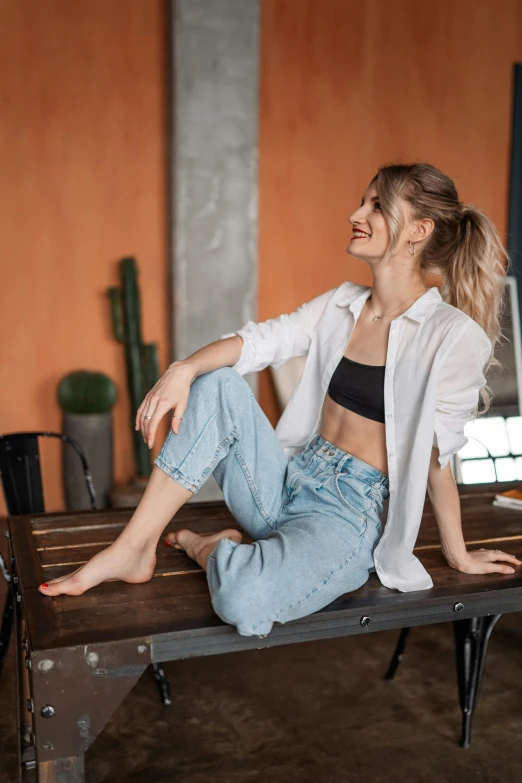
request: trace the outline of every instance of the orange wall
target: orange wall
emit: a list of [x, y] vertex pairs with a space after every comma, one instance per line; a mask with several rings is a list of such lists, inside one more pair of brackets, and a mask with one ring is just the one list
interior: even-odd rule
[[[0, 432], [28, 429], [60, 429], [60, 412], [55, 400], [57, 380], [74, 368], [105, 370], [117, 383], [121, 394], [115, 410], [115, 479], [130, 479], [133, 463], [122, 350], [112, 339], [104, 290], [116, 281], [116, 261], [123, 255], [136, 254], [141, 268], [144, 339], [158, 341], [162, 372], [169, 361], [166, 218], [166, 18], [161, 0], [38, 0], [0, 0], [0, 150], [3, 180], [0, 188], [0, 334]], [[428, 160], [454, 177], [463, 199], [481, 206], [506, 231], [512, 64], [522, 60], [522, 0], [438, 0], [437, 4], [406, 0], [361, 3], [345, 0], [262, 0], [259, 192], [259, 321], [287, 311], [347, 278], [366, 285], [372, 281], [365, 264], [344, 254], [350, 233], [347, 221], [378, 165], [393, 160]], [[42, 447], [47, 508], [62, 508], [58, 443]], [[274, 424], [278, 413], [267, 369], [260, 374], [260, 402]]]
[[[506, 230], [512, 76], [512, 63], [522, 60], [522, 0], [439, 0], [435, 3], [418, 0], [374, 0], [364, 3], [346, 0], [263, 0], [260, 135], [260, 241], [259, 320], [273, 317], [348, 279], [364, 285], [372, 284], [367, 264], [344, 254], [351, 232], [346, 218], [358, 207], [362, 195], [378, 166], [394, 160], [431, 162], [454, 178], [463, 199], [484, 208], [502, 232]], [[267, 369], [260, 374], [260, 401], [273, 424], [278, 413]]]
[[[123, 349], [112, 337], [105, 287], [118, 283], [116, 262], [124, 255], [137, 255], [141, 276], [144, 340], [159, 342], [161, 371], [168, 362], [166, 219], [165, 9], [161, 0], [16, 0], [0, 0], [0, 259], [0, 433], [31, 429], [60, 431], [62, 415], [55, 398], [58, 380], [70, 370], [86, 368], [105, 372], [116, 381], [120, 396], [114, 411], [116, 480], [131, 478], [133, 468]], [[41, 441], [44, 488], [48, 510], [63, 508], [60, 462], [61, 444]], [[2, 496], [0, 513], [6, 513]]]

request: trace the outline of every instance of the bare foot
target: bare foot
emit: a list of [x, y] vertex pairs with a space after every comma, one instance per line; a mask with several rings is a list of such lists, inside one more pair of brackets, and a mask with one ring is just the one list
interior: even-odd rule
[[143, 545], [133, 544], [120, 536], [115, 542], [94, 556], [90, 560], [75, 571], [47, 582], [48, 587], [39, 586], [39, 590], [43, 595], [56, 596], [61, 594], [78, 595], [106, 580], [120, 580], [130, 583], [140, 583], [148, 581], [152, 578], [156, 562], [156, 546], [151, 544]]
[[235, 529], [227, 529], [211, 535], [199, 535], [185, 529], [176, 532], [167, 534], [166, 538], [172, 546], [178, 549], [183, 549], [190, 558], [194, 560], [206, 571], [208, 557], [221, 539], [227, 538], [236, 543], [240, 544], [242, 540], [242, 536], [241, 532]]

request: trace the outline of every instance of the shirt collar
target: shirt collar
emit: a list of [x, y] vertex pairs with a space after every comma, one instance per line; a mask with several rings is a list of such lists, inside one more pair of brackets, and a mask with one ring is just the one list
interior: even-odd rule
[[[438, 288], [435, 286], [430, 288], [412, 304], [410, 308], [399, 317], [407, 317], [421, 323], [435, 310], [442, 298]], [[365, 302], [372, 292], [372, 287], [364, 287], [364, 290], [354, 299], [352, 299], [353, 293], [349, 293], [339, 299], [337, 306], [344, 306], [348, 305], [355, 317], [359, 315]]]

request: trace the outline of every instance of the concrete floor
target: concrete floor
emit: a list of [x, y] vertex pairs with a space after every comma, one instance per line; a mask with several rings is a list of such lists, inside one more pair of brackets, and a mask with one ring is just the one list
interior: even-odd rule
[[[521, 675], [522, 613], [502, 616], [493, 631], [482, 690], [474, 722], [471, 748], [459, 748], [460, 714], [457, 699], [452, 630], [449, 624], [413, 629], [401, 667], [393, 684], [382, 680], [397, 637], [397, 632], [376, 632], [338, 640], [296, 644], [279, 648], [167, 663], [164, 668], [171, 681], [173, 705], [164, 709], [150, 667], [87, 753], [86, 766], [88, 783], [249, 783], [256, 780], [265, 783], [421, 783], [496, 783], [522, 780], [522, 760], [519, 746], [522, 729], [522, 679]], [[10, 654], [0, 682], [0, 783], [16, 782], [14, 716], [9, 712], [14, 692], [14, 666]]]

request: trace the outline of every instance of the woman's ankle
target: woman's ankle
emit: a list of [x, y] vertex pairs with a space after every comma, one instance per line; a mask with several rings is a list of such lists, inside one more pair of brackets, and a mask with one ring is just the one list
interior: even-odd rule
[[145, 552], [149, 550], [155, 551], [159, 540], [159, 536], [144, 535], [138, 531], [130, 531], [125, 528], [114, 543], [127, 547], [136, 552]]

